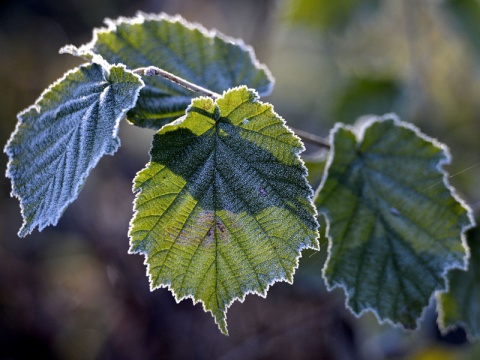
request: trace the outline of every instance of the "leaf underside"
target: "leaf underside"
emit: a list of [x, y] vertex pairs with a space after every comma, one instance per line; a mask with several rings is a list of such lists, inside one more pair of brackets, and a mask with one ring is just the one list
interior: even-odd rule
[[135, 214], [130, 227], [131, 253], [145, 254], [151, 288], [168, 287], [179, 301], [185, 298], [192, 298], [194, 302], [202, 302], [206, 311], [210, 311], [222, 332], [227, 333], [226, 310], [235, 299], [242, 301], [247, 293], [255, 293], [264, 296], [270, 285], [277, 281], [292, 281], [302, 248], [318, 248], [316, 213], [312, 203], [312, 191], [306, 180], [306, 170], [298, 155], [303, 149], [301, 142], [284, 124], [283, 120], [274, 113], [270, 105], [259, 102], [255, 92], [244, 87], [230, 90], [217, 100], [202, 97], [193, 100], [185, 117], [165, 126], [156, 134], [151, 151], [151, 160], [147, 167], [138, 173], [134, 181], [134, 189], [137, 193], [135, 201]]
[[[179, 16], [171, 17], [164, 14], [158, 15], [149, 15], [140, 13], [134, 18], [120, 18], [114, 21], [108, 20], [108, 28], [94, 30], [94, 40], [78, 49], [70, 46], [64, 48], [62, 52], [68, 52], [75, 55], [91, 57], [95, 54], [99, 55], [110, 64], [122, 63], [131, 69], [152, 66], [158, 67], [195, 84], [220, 94], [227, 89], [242, 85], [255, 89], [262, 95], [268, 95], [273, 87], [273, 79], [266, 67], [257, 61], [252, 49], [240, 40], [229, 38], [215, 31], [208, 31], [199, 25], [189, 23]], [[191, 100], [198, 95], [161, 77], [144, 77], [146, 86], [142, 89], [137, 105], [128, 114], [128, 119], [136, 125], [158, 129], [165, 124], [183, 115]]]
[[448, 151], [442, 145], [420, 133], [416, 128], [393, 118], [374, 119], [355, 129], [339, 124], [332, 130], [331, 139], [333, 146], [325, 175], [315, 202], [319, 211], [325, 214], [329, 225], [329, 255], [324, 270], [324, 276], [329, 287], [342, 286], [346, 292], [348, 305], [356, 315], [368, 310], [373, 311], [379, 319], [402, 325], [413, 329], [434, 292], [446, 288], [445, 274], [450, 268], [465, 268], [466, 254], [464, 231], [472, 225], [471, 215], [465, 205], [460, 201], [446, 181], [446, 175], [441, 168], [449, 159]]
[[96, 64], [90, 64], [72, 70], [45, 91], [35, 104], [18, 115], [18, 124], [5, 149], [9, 159], [7, 175], [12, 180], [12, 195], [19, 197], [24, 222], [18, 236], [25, 236], [37, 227], [41, 230], [49, 225], [56, 225], [65, 208], [76, 198], [90, 171], [104, 154], [114, 154], [120, 143], [117, 135], [119, 122], [134, 105], [140, 89], [144, 85], [138, 76], [125, 70], [124, 66], [113, 66], [108, 71]]
[[468, 245], [470, 249], [470, 257], [468, 270], [453, 270], [448, 274], [449, 288], [446, 293], [441, 293], [437, 295], [437, 302], [438, 320], [440, 328], [445, 332], [458, 326], [463, 326], [471, 340], [476, 340], [480, 339], [480, 231], [477, 227], [468, 232]]

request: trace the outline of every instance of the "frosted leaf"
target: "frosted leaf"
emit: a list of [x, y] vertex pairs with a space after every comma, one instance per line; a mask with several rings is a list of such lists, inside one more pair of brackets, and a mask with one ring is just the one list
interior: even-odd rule
[[[245, 45], [241, 40], [230, 38], [216, 31], [209, 31], [197, 24], [189, 23], [180, 16], [172, 17], [164, 14], [154, 15], [140, 13], [134, 18], [120, 18], [116, 20], [107, 20], [108, 28], [95, 29], [93, 40], [78, 49], [72, 46], [65, 47], [62, 51], [78, 56], [91, 58], [98, 54], [111, 64], [122, 63], [131, 69], [143, 67], [155, 66], [211, 91], [219, 93], [236, 86], [245, 85], [255, 89], [262, 95], [270, 94], [273, 84], [273, 79], [266, 67], [258, 62], [251, 47]], [[185, 111], [191, 100], [198, 95], [178, 85], [159, 77], [144, 77], [146, 86], [142, 89], [137, 105], [128, 114], [128, 119], [138, 126], [149, 127], [157, 129], [174, 119], [184, 115]]]
[[131, 253], [145, 254], [151, 289], [169, 287], [178, 301], [190, 297], [195, 302], [202, 302], [205, 310], [211, 312], [222, 332], [227, 333], [226, 311], [234, 300], [243, 300], [246, 294], [255, 293], [264, 296], [271, 284], [277, 281], [292, 281], [302, 248], [318, 248], [316, 213], [311, 201], [313, 193], [305, 178], [306, 170], [298, 155], [303, 149], [301, 142], [285, 125], [283, 119], [273, 112], [271, 105], [258, 102], [256, 92], [243, 87], [230, 90], [217, 100], [202, 97], [193, 100], [184, 117], [162, 128], [154, 138], [150, 162], [134, 179], [135, 201], [135, 214], [130, 227]]
[[82, 66], [67, 73], [43, 93], [36, 103], [18, 115], [18, 124], [5, 149], [9, 159], [7, 175], [12, 181], [12, 195], [19, 197], [24, 223], [18, 235], [25, 236], [37, 226], [40, 231], [47, 226], [56, 224], [67, 206], [75, 200], [88, 174], [104, 154], [113, 154], [119, 146], [119, 140], [117, 135], [119, 122], [130, 108], [134, 106], [143, 82], [137, 75], [125, 70], [125, 66], [112, 66], [108, 71], [96, 64]]
[[329, 255], [324, 270], [324, 276], [329, 287], [341, 286], [346, 292], [348, 305], [356, 315], [370, 309], [381, 319], [412, 329], [435, 291], [446, 289], [445, 275], [449, 269], [465, 267], [467, 250], [463, 234], [473, 223], [470, 211], [449, 186], [442, 166], [449, 161], [449, 153], [445, 146], [422, 134], [413, 126], [393, 118], [386, 117], [382, 119], [373, 119], [354, 129], [340, 124], [331, 131], [331, 142], [333, 146], [324, 176], [315, 202], [319, 211], [325, 214], [329, 225]]

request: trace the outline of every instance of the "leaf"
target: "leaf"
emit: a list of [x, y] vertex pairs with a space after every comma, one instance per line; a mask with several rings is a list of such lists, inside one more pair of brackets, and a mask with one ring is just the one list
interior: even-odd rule
[[55, 225], [68, 205], [75, 200], [88, 174], [104, 154], [112, 155], [119, 146], [120, 142], [117, 136], [119, 122], [134, 105], [143, 83], [138, 76], [126, 70], [124, 66], [113, 66], [108, 71], [96, 64], [82, 66], [67, 73], [44, 92], [35, 104], [19, 114], [17, 126], [4, 150], [10, 158], [6, 174], [12, 180], [12, 195], [17, 196], [20, 201], [24, 221], [18, 236], [27, 236], [36, 226], [40, 230], [49, 225]]
[[476, 340], [480, 339], [480, 229], [477, 227], [467, 233], [468, 245], [470, 249], [470, 257], [468, 270], [453, 270], [448, 273], [449, 287], [447, 292], [437, 294], [438, 323], [443, 332], [448, 332], [449, 330], [458, 326], [463, 326], [471, 340]]
[[[142, 67], [155, 66], [202, 87], [218, 93], [236, 86], [243, 85], [254, 88], [262, 95], [269, 95], [273, 86], [273, 79], [266, 67], [259, 64], [251, 47], [244, 45], [242, 41], [227, 37], [215, 31], [208, 31], [199, 25], [189, 23], [179, 16], [171, 17], [164, 14], [158, 15], [150, 15], [139, 13], [134, 19], [120, 18], [115, 21], [107, 20], [108, 27], [94, 30], [94, 40], [78, 49], [69, 45], [61, 51], [76, 55], [91, 57], [96, 54], [101, 56], [110, 63], [122, 63], [133, 69]], [[159, 77], [144, 77], [145, 85], [141, 92], [136, 107], [128, 113], [128, 119], [136, 125], [158, 129], [165, 124], [183, 115], [192, 98], [199, 96], [178, 85]]]
[[226, 310], [235, 299], [242, 301], [247, 293], [256, 293], [264, 297], [270, 285], [277, 281], [292, 282], [301, 249], [318, 247], [316, 213], [311, 200], [313, 193], [305, 178], [306, 170], [298, 155], [303, 149], [302, 143], [284, 124], [283, 119], [273, 112], [271, 105], [258, 102], [256, 92], [243, 86], [228, 91], [216, 101], [203, 97], [193, 100], [184, 117], [164, 127], [156, 134], [151, 151], [151, 161], [134, 179], [134, 189], [137, 193], [135, 201], [135, 211], [130, 230], [131, 245], [130, 252], [145, 254], [151, 289], [167, 287], [173, 292], [177, 301], [187, 298], [203, 303], [205, 311], [210, 311], [222, 332], [227, 333]]
[[393, 117], [373, 119], [354, 129], [341, 124], [337, 125], [330, 134], [333, 146], [324, 177], [315, 201], [318, 210], [326, 215], [329, 226], [329, 257], [324, 269], [324, 276], [330, 289], [339, 286], [345, 289], [348, 305], [357, 316], [368, 310], [373, 311], [381, 321], [385, 320], [409, 328], [414, 328], [433, 292], [446, 289], [445, 273], [451, 268], [465, 268], [467, 252], [463, 232], [473, 224], [469, 210], [457, 196], [447, 182], [447, 176], [441, 167], [449, 161], [449, 153], [445, 146], [419, 132], [416, 128]]

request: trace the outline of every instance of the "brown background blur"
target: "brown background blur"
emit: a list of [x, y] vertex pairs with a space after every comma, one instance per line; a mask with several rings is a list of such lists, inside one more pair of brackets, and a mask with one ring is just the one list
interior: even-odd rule
[[[325, 253], [305, 252], [293, 286], [279, 283], [270, 289], [267, 300], [250, 294], [243, 304], [235, 303], [228, 312], [229, 338], [220, 333], [211, 316], [189, 300], [177, 304], [165, 288], [150, 293], [142, 256], [128, 254], [127, 228], [132, 214], [132, 179], [148, 160], [148, 152], [153, 132], [123, 123], [120, 132], [122, 146], [115, 156], [106, 156], [91, 174], [77, 201], [70, 205], [57, 226], [19, 239], [16, 234], [21, 224], [18, 200], [10, 197], [10, 182], [0, 176], [0, 359], [379, 359], [475, 359], [480, 353], [479, 346], [466, 343], [463, 329], [442, 337], [436, 328], [433, 306], [427, 312], [420, 330], [412, 334], [385, 325], [381, 326], [368, 314], [357, 320], [345, 308], [341, 291], [326, 292], [320, 275]], [[480, 5], [478, 1], [393, 0], [339, 1], [317, 0], [198, 0], [136, 0], [0, 0], [0, 143], [3, 147], [15, 126], [17, 113], [32, 104], [47, 86], [81, 61], [68, 55], [58, 55], [58, 49], [66, 44], [80, 45], [91, 40], [92, 28], [102, 26], [104, 17], [133, 16], [137, 11], [177, 13], [208, 28], [214, 28], [253, 45], [260, 60], [268, 65], [277, 80], [273, 95], [267, 98], [290, 125], [325, 136], [336, 121], [352, 123], [361, 115], [396, 111], [404, 120], [413, 122], [425, 132], [450, 146], [455, 160], [449, 170], [454, 174], [480, 162]], [[451, 178], [464, 198], [477, 210], [480, 200], [478, 185], [480, 170], [477, 166]], [[0, 156], [0, 169], [5, 169], [7, 159], [3, 152]]]

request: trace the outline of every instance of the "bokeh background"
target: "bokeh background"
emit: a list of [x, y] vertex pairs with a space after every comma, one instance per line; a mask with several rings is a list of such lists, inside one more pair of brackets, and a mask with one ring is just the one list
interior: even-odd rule
[[[273, 286], [265, 299], [250, 294], [243, 303], [235, 303], [228, 312], [229, 336], [222, 336], [211, 316], [189, 300], [177, 304], [165, 288], [150, 293], [142, 256], [128, 254], [127, 228], [132, 212], [131, 180], [148, 160], [148, 152], [153, 132], [123, 123], [120, 132], [122, 147], [113, 157], [105, 156], [90, 176], [77, 201], [70, 206], [57, 226], [20, 238], [16, 235], [21, 223], [18, 201], [10, 197], [10, 182], [0, 176], [0, 359], [385, 359], [480, 359], [480, 344], [469, 343], [462, 328], [447, 335], [441, 335], [435, 324], [434, 303], [427, 311], [419, 329], [413, 333], [378, 324], [370, 313], [356, 319], [345, 309], [343, 292], [326, 292], [321, 276], [326, 246], [319, 252], [305, 252], [293, 285], [280, 283]], [[68, 55], [58, 55], [58, 49], [66, 44], [80, 45], [91, 40], [92, 28], [101, 26], [105, 17], [132, 16], [138, 11], [176, 14], [252, 44], [260, 60], [270, 68], [276, 79], [275, 91], [267, 99], [290, 125], [325, 137], [335, 122], [352, 123], [361, 115], [393, 112], [449, 146], [453, 155], [451, 182], [477, 213], [480, 206], [480, 100], [480, 2], [476, 0], [246, 0], [238, 1], [216, 0], [0, 0], [0, 143], [3, 147], [15, 126], [17, 113], [32, 104], [47, 86], [81, 61]], [[7, 159], [3, 152], [0, 156], [0, 169], [5, 169]], [[306, 156], [319, 150], [308, 146]]]

